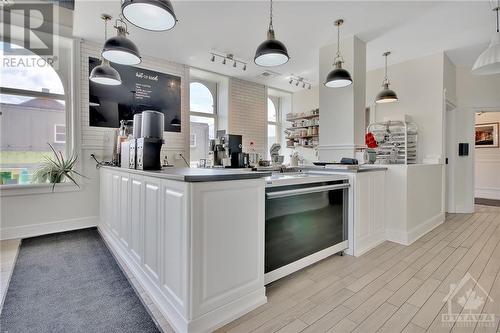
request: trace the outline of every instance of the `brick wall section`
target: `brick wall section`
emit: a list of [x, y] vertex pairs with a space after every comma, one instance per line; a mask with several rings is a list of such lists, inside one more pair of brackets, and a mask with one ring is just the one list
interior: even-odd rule
[[267, 88], [263, 85], [238, 79], [231, 78], [229, 84], [229, 134], [239, 134], [243, 135], [243, 146], [246, 151], [249, 147], [250, 140], [254, 142], [256, 151], [266, 157], [267, 143]]
[[[109, 157], [112, 152], [114, 129], [99, 127], [89, 127], [89, 112], [88, 95], [89, 91], [88, 76], [89, 75], [88, 62], [89, 57], [100, 58], [101, 45], [87, 41], [81, 41], [81, 47], [80, 98], [81, 140], [82, 149], [95, 150], [102, 150], [105, 156]], [[162, 155], [168, 155], [170, 162], [174, 162], [173, 157], [174, 153], [181, 152], [189, 161], [189, 117], [188, 113], [189, 101], [189, 67], [185, 65], [175, 63], [151, 57], [144, 56], [141, 63], [137, 67], [148, 69], [181, 77], [181, 103], [182, 125], [180, 133], [164, 132], [164, 137], [165, 143], [162, 149]]]

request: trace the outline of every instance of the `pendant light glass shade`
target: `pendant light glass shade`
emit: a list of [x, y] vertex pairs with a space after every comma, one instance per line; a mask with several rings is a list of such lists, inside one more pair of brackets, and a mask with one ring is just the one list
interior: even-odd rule
[[500, 7], [497, 7], [492, 10], [496, 11], [496, 31], [492, 37], [490, 43], [488, 47], [478, 58], [474, 64], [472, 71], [473, 74], [482, 75], [487, 75], [496, 74], [500, 73], [500, 43], [499, 20], [499, 13]]
[[[121, 85], [122, 81], [119, 73], [113, 68], [111, 66], [108, 60], [101, 58], [101, 64], [93, 68], [91, 72], [89, 77], [90, 81], [100, 84], [109, 85]], [[105, 25], [105, 30], [104, 39], [107, 40], [107, 21], [111, 20], [111, 16], [107, 14], [102, 14], [101, 17], [104, 21]], [[93, 100], [90, 104], [92, 105]]]
[[388, 103], [398, 101], [398, 99], [397, 95], [394, 91], [389, 88], [389, 84], [387, 83], [386, 83], [383, 90], [377, 94], [376, 101], [376, 103]]
[[275, 34], [272, 21], [273, 13], [272, 0], [270, 2], [270, 21], [269, 28], [267, 34], [267, 40], [260, 44], [257, 49], [255, 54], [254, 61], [257, 65], [267, 67], [283, 65], [289, 61], [289, 57], [287, 49], [285, 45], [280, 41], [275, 39]]
[[141, 59], [137, 46], [130, 40], [126, 36], [128, 33], [126, 25], [124, 21], [120, 18], [115, 26], [117, 30], [117, 36], [112, 37], [106, 40], [102, 52], [102, 56], [106, 59], [112, 62], [124, 65], [136, 65], [140, 63]]
[[392, 90], [389, 87], [390, 84], [387, 73], [387, 57], [392, 53], [390, 52], [386, 52], [382, 55], [385, 57], [385, 74], [384, 79], [382, 84], [383, 90], [377, 94], [375, 101], [377, 104], [384, 103], [388, 103], [398, 101], [398, 98], [396, 93]]
[[324, 85], [330, 88], [338, 88], [345, 87], [351, 85], [353, 81], [349, 72], [342, 68], [343, 58], [340, 52], [340, 25], [344, 24], [344, 19], [339, 19], [335, 21], [335, 26], [337, 26], [337, 52], [334, 61], [334, 69], [328, 73]]
[[335, 65], [335, 69], [334, 69], [328, 73], [325, 83], [325, 86], [331, 88], [336, 88], [345, 87], [351, 85], [353, 81], [352, 80], [350, 73], [346, 70], [342, 68], [342, 62], [337, 62]]
[[92, 69], [89, 79], [93, 82], [100, 84], [109, 85], [121, 85], [122, 81], [119, 73], [115, 69], [111, 67], [110, 62], [105, 59], [103, 59], [100, 65], [97, 66]]
[[179, 127], [181, 126], [181, 122], [176, 116], [170, 123], [171, 126], [175, 127]]
[[172, 29], [176, 25], [177, 21], [171, 1], [167, 0], [126, 0], [121, 4], [122, 12], [125, 18], [134, 25], [143, 29], [154, 31], [163, 31]]

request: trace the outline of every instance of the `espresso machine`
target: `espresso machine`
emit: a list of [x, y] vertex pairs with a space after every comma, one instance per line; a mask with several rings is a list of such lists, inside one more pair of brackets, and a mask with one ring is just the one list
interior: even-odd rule
[[226, 134], [219, 136], [215, 139], [210, 140], [209, 147], [209, 159], [212, 160], [210, 164], [211, 164], [215, 167], [243, 168], [248, 166], [248, 154], [243, 153], [242, 148], [242, 135]]

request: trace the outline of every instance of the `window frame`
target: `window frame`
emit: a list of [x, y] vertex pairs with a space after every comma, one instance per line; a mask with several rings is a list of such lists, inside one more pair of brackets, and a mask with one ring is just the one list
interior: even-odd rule
[[[209, 90], [212, 95], [213, 101], [214, 102], [213, 107], [213, 113], [196, 112], [191, 110], [191, 103], [190, 104], [189, 116], [195, 116], [207, 118], [214, 118], [214, 135], [216, 135], [218, 127], [218, 83], [216, 82], [207, 81], [194, 78], [192, 78], [189, 86], [190, 88], [192, 83], [198, 83], [203, 85]], [[214, 85], [214, 88], [211, 89], [210, 85]], [[191, 96], [189, 101], [191, 102]]]
[[[40, 91], [36, 91], [5, 87], [0, 87], [0, 94], [47, 98], [60, 100], [64, 101], [65, 111], [65, 137], [66, 139], [64, 152], [65, 156], [71, 156], [72, 154], [81, 155], [81, 149], [80, 144], [76, 139], [80, 132], [78, 128], [77, 118], [74, 111], [79, 107], [79, 101], [81, 97], [80, 88], [80, 84], [81, 70], [80, 66], [81, 58], [81, 41], [59, 35], [53, 37], [61, 39], [59, 45], [66, 45], [60, 48], [67, 48], [69, 59], [69, 64], [64, 69], [58, 68], [53, 68], [61, 81], [64, 90], [64, 94], [59, 94]], [[0, 197], [5, 197], [23, 195], [53, 193], [52, 184], [48, 183], [38, 184], [29, 183], [31, 184], [9, 184], [0, 186]], [[69, 182], [64, 182], [55, 187], [60, 187], [59, 192], [67, 192], [80, 191], [83, 189]], [[23, 45], [22, 41], [12, 37], [9, 43], [17, 45]], [[81, 172], [82, 163], [79, 158], [74, 168]], [[82, 177], [80, 184], [87, 182]]]
[[[269, 125], [275, 125], [275, 133], [276, 143], [281, 143], [282, 141], [281, 132], [282, 134], [281, 101], [281, 97], [278, 96], [268, 95], [268, 100], [272, 102], [274, 106], [276, 113], [276, 120], [274, 121], [270, 121], [269, 118], [269, 110], [267, 110], [266, 118], [267, 120], [267, 127], [268, 129]], [[267, 152], [269, 155], [269, 149], [272, 147], [268, 146], [267, 148]], [[267, 141], [267, 145], [269, 145], [269, 141], [267, 136], [266, 141]]]
[[[66, 144], [66, 125], [64, 124], [54, 124], [54, 143], [65, 144]], [[59, 135], [63, 135], [64, 133], [65, 139], [64, 141], [57, 140], [57, 136]], [[59, 132], [57, 131], [58, 127], [64, 127], [64, 131]]]

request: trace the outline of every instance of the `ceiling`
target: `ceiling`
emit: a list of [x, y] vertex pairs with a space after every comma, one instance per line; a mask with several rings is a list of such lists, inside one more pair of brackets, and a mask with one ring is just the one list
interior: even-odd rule
[[[150, 32], [131, 26], [129, 37], [136, 43], [143, 55], [149, 55], [223, 74], [261, 83], [289, 91], [297, 91], [302, 89], [288, 83], [289, 75], [301, 76], [316, 85], [324, 79], [318, 76], [319, 47], [335, 42], [336, 34], [333, 24], [334, 20], [341, 17], [346, 19], [341, 31], [342, 36], [356, 35], [367, 43], [367, 69], [373, 69], [383, 66], [382, 52], [391, 49], [390, 63], [396, 63], [442, 51], [446, 51], [456, 65], [471, 65], [476, 57], [485, 49], [495, 28], [494, 14], [491, 10], [493, 1], [311, 1], [275, 0], [273, 21], [277, 38], [286, 44], [291, 58], [287, 64], [269, 69], [281, 75], [265, 78], [261, 75], [266, 69], [253, 64], [253, 58], [256, 47], [265, 39], [268, 22], [269, 1], [172, 1], [179, 21], [174, 30], [163, 32]], [[98, 42], [103, 42], [103, 24], [100, 18], [100, 13], [107, 13], [116, 17], [120, 10], [120, 0], [100, 1], [80, 0], [75, 3], [73, 32], [75, 36]], [[238, 59], [248, 62], [247, 72], [230, 66], [210, 61], [210, 51], [233, 54]], [[113, 33], [109, 27], [109, 34]]]

